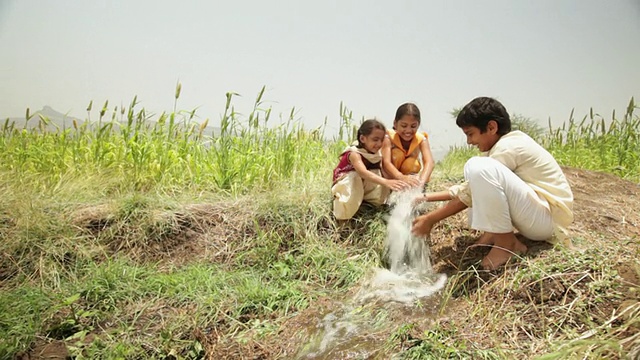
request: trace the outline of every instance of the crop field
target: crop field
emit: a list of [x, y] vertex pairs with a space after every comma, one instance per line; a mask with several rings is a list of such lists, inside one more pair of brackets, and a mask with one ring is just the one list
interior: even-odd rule
[[[322, 319], [351, 297], [373, 268], [383, 266], [386, 210], [363, 208], [347, 226], [338, 226], [331, 214], [331, 172], [343, 147], [352, 140], [356, 122], [348, 108], [340, 105], [340, 132], [329, 139], [323, 127], [307, 130], [294, 113], [276, 116], [263, 100], [264, 88], [258, 94], [253, 108], [236, 112], [230, 92], [218, 127], [214, 130], [193, 111], [178, 110], [181, 87], [177, 85], [173, 112], [150, 115], [135, 99], [125, 108], [88, 105], [86, 120], [64, 128], [26, 110], [26, 123], [3, 122], [0, 132], [0, 359], [74, 358], [79, 359], [277, 359], [304, 358], [304, 349]], [[558, 129], [520, 120], [514, 123], [542, 143], [559, 160], [574, 190], [576, 219], [570, 230], [574, 247], [553, 247], [527, 242], [530, 252], [492, 273], [478, 270], [483, 249], [466, 250], [478, 235], [467, 227], [464, 213], [436, 226], [429, 242], [435, 272], [448, 274], [447, 285], [435, 299], [419, 301], [401, 312], [371, 305], [358, 310], [360, 315], [371, 319], [373, 328], [333, 358], [412, 359], [615, 359], [640, 357], [640, 116], [632, 98], [625, 114], [573, 116]], [[462, 165], [475, 151], [456, 147], [436, 167], [429, 190], [439, 190], [462, 180]]]

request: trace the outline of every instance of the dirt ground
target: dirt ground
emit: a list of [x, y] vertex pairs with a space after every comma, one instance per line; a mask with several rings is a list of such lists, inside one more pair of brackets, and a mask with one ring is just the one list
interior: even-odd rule
[[[520, 337], [527, 343], [537, 330], [545, 326], [544, 322], [566, 321], [557, 314], [577, 302], [584, 301], [590, 309], [585, 312], [591, 316], [589, 320], [567, 318], [573, 327], [587, 339], [589, 326], [609, 322], [620, 325], [619, 314], [632, 305], [637, 309], [640, 303], [640, 203], [640, 184], [629, 182], [609, 174], [572, 168], [563, 168], [572, 188], [574, 196], [574, 221], [569, 229], [575, 251], [588, 259], [599, 262], [606, 255], [607, 265], [613, 265], [619, 276], [621, 296], [600, 303], [584, 296], [592, 290], [591, 285], [598, 281], [597, 264], [587, 265], [574, 273], [566, 272], [548, 274], [542, 281], [530, 283], [505, 296], [502, 286], [497, 284], [511, 278], [505, 273], [516, 271], [518, 264], [509, 264], [496, 272], [473, 274], [461, 284], [455, 284], [475, 301], [490, 302], [490, 297], [499, 298], [505, 311], [519, 313], [518, 326], [527, 329], [516, 331], [508, 328], [509, 334], [505, 334], [505, 341]], [[432, 256], [434, 260], [434, 270], [452, 275], [460, 271], [464, 271], [481, 259], [489, 249], [467, 249], [480, 234], [467, 230], [465, 214], [460, 214], [450, 222], [438, 225], [432, 234]], [[474, 307], [465, 301], [457, 303], [454, 298], [453, 304], [460, 306], [449, 314], [439, 323], [445, 327], [450, 323], [455, 325], [467, 339], [483, 348], [499, 347], [499, 340], [484, 337], [478, 324], [469, 324], [464, 315]], [[548, 243], [520, 238], [529, 248], [525, 257], [542, 262], [549, 258], [569, 263], [571, 259], [562, 259]], [[626, 346], [640, 352], [640, 343], [637, 338], [630, 346], [627, 341]], [[482, 286], [482, 293], [474, 297], [470, 293]], [[630, 339], [632, 334], [620, 333], [619, 338]], [[487, 333], [491, 326], [500, 327], [495, 323], [487, 326]], [[545, 334], [538, 334], [537, 339], [544, 339]], [[604, 254], [597, 257], [583, 254], [591, 254]], [[532, 303], [536, 313], [529, 311]]]
[[[575, 220], [570, 229], [572, 237], [581, 239], [580, 246], [589, 247], [604, 239], [629, 239], [619, 250], [628, 259], [636, 259], [617, 264], [618, 272], [629, 292], [627, 301], [639, 301], [637, 292], [631, 290], [640, 287], [639, 265], [640, 251], [640, 185], [626, 181], [609, 174], [564, 167], [565, 173], [571, 184], [575, 199], [574, 208]], [[170, 249], [158, 249], [170, 255], [173, 265], [204, 257], [221, 262], [228, 261], [227, 236], [247, 235], [248, 227], [228, 222], [226, 218], [244, 210], [235, 203], [231, 212], [216, 206], [198, 206], [186, 207], [182, 213], [170, 215], [167, 221], [174, 222], [179, 230], [177, 234], [168, 234], [175, 239]], [[319, 319], [341, 303], [336, 299], [320, 299], [306, 310], [299, 313], [284, 322], [278, 335], [241, 344], [231, 341], [222, 334], [194, 332], [193, 336], [199, 340], [207, 351], [207, 359], [265, 359], [293, 357], [303, 341], [311, 335]], [[431, 237], [431, 252], [435, 271], [452, 275], [479, 261], [486, 249], [466, 250], [479, 234], [468, 230], [464, 214], [459, 215], [436, 226]], [[65, 359], [68, 355], [67, 349], [60, 341], [37, 345], [31, 352], [19, 355], [18, 359]], [[535, 256], [551, 249], [544, 243], [523, 240], [529, 248], [528, 256]], [[412, 312], [404, 318], [400, 316], [395, 321], [399, 323], [419, 321]], [[435, 320], [425, 318], [418, 328], [426, 328]], [[377, 341], [384, 341], [390, 333], [379, 333]], [[612, 311], [622, 304], [610, 304], [606, 311]], [[106, 221], [98, 219], [98, 224]]]
[[[562, 168], [572, 187], [574, 198], [574, 222], [570, 228], [570, 237], [580, 240], [578, 247], [584, 249], [597, 247], [599, 242], [609, 239], [628, 239], [617, 251], [625, 256], [620, 257], [628, 260], [617, 264], [616, 268], [627, 291], [627, 297], [615, 303], [603, 304], [599, 310], [605, 318], [615, 311], [619, 311], [628, 303], [636, 304], [640, 299], [640, 295], [635, 289], [640, 288], [640, 210], [640, 185], [619, 178], [609, 174], [572, 168]], [[465, 212], [437, 225], [432, 232], [430, 242], [433, 265], [436, 272], [452, 275], [479, 262], [489, 249], [468, 249], [480, 234], [468, 229]], [[324, 300], [287, 322], [282, 329], [282, 338], [292, 340], [269, 348], [276, 351], [268, 355], [277, 355], [289, 354], [314, 329], [313, 325], [320, 317], [339, 306], [339, 302]], [[558, 289], [554, 293], [554, 283], [549, 283], [544, 286], [545, 293], [536, 289], [526, 289], [526, 294], [514, 294], [514, 297], [528, 297], [537, 290], [541, 305], [551, 305], [551, 301], [566, 289]], [[398, 323], [412, 323], [416, 325], [413, 334], [418, 335], [423, 331], [433, 325], [435, 319], [416, 319], [415, 314], [409, 313], [406, 317], [397, 319]], [[529, 248], [526, 257], [537, 257], [547, 251], [553, 251], [550, 244], [520, 238]], [[461, 306], [437, 321], [441, 326], [453, 321], [464, 322], [467, 309]], [[496, 272], [470, 280], [478, 287], [486, 285], [490, 278], [497, 277]], [[481, 344], [483, 340], [480, 333], [472, 331], [471, 335], [466, 335]], [[391, 333], [379, 334], [378, 342], [384, 342]], [[457, 307], [455, 298], [450, 304], [453, 308]], [[487, 343], [485, 347], [490, 348], [491, 344]], [[272, 358], [263, 352], [266, 358]]]
[[[618, 239], [625, 238], [636, 238], [635, 242], [630, 243], [628, 251], [638, 252], [639, 247], [640, 223], [640, 185], [627, 181], [606, 173], [563, 167], [564, 172], [570, 183], [574, 197], [574, 221], [569, 229], [571, 238], [581, 238], [586, 240], [599, 235]], [[466, 214], [462, 212], [450, 220], [439, 224], [434, 228], [431, 238], [431, 248], [435, 271], [451, 274], [470, 265], [480, 259], [487, 250], [483, 249], [467, 249], [477, 238], [479, 233], [468, 229]], [[521, 238], [529, 248], [528, 255], [534, 255], [543, 250], [552, 248], [547, 243], [532, 241]]]

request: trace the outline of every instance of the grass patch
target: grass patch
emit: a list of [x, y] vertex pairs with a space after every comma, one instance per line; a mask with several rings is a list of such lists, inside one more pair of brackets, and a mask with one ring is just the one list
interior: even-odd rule
[[640, 181], [640, 122], [640, 118], [635, 112], [638, 107], [632, 97], [622, 118], [618, 119], [614, 111], [608, 120], [592, 110], [579, 121], [575, 119], [572, 112], [569, 120], [560, 127], [555, 129], [549, 127], [549, 133], [543, 139], [543, 143], [560, 163], [584, 169], [605, 171], [633, 181]]

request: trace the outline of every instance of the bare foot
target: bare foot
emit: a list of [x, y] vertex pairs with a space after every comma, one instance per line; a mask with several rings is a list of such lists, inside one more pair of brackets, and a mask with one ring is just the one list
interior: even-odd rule
[[527, 251], [527, 247], [514, 236], [512, 232], [507, 234], [492, 234], [491, 238], [493, 239], [493, 247], [487, 255], [483, 259], [481, 263], [482, 268], [489, 270], [494, 270], [508, 262], [508, 261], [512, 256], [522, 254]]
[[429, 236], [433, 227], [435, 223], [428, 214], [423, 215], [419, 216], [414, 219], [413, 224], [411, 231], [414, 236]]
[[472, 247], [479, 246], [487, 246], [492, 245], [496, 242], [495, 241], [492, 235], [494, 234], [485, 232], [478, 238]]

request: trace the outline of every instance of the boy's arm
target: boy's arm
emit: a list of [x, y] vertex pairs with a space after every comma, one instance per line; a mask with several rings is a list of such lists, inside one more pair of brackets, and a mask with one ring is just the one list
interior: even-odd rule
[[423, 168], [419, 175], [419, 179], [422, 184], [425, 184], [429, 182], [433, 171], [435, 166], [435, 161], [434, 161], [427, 135], [424, 139], [420, 144], [420, 149], [422, 157], [423, 164]]
[[427, 193], [426, 193], [419, 197], [414, 200], [414, 204], [418, 204], [424, 202], [444, 201], [451, 200], [453, 199], [448, 190], [443, 191]]
[[457, 198], [468, 207], [472, 207], [472, 200], [471, 193], [468, 182], [466, 181], [461, 184], [451, 186], [447, 191], [449, 195], [452, 199]]
[[426, 202], [427, 201], [443, 201], [452, 200], [452, 197], [453, 198], [448, 190], [447, 190], [442, 191], [429, 193], [425, 193], [423, 196]]

